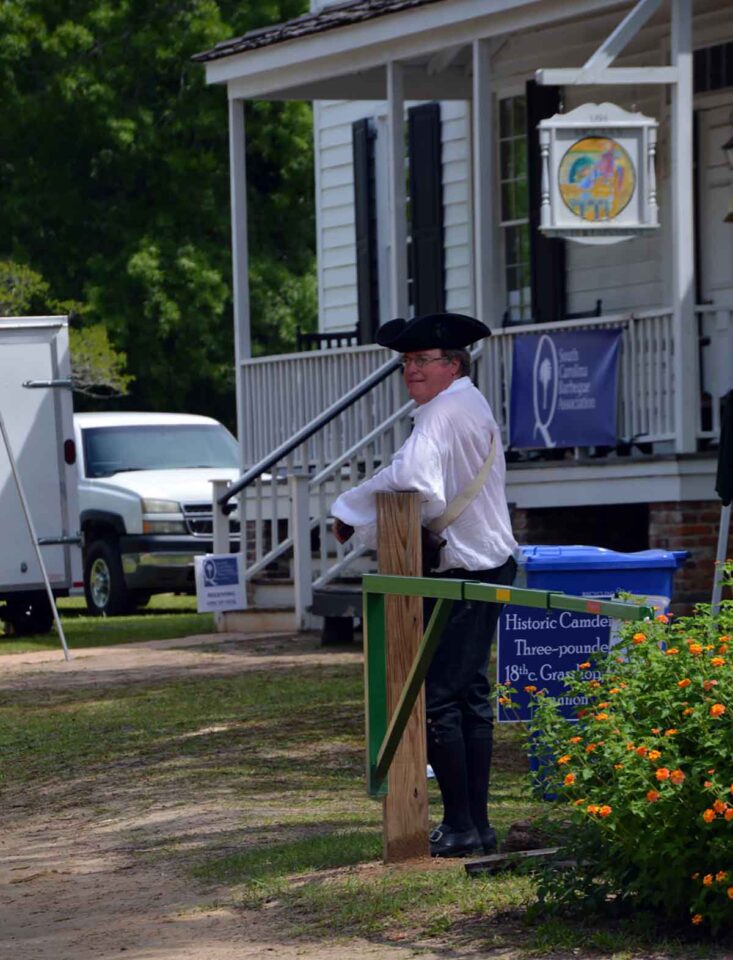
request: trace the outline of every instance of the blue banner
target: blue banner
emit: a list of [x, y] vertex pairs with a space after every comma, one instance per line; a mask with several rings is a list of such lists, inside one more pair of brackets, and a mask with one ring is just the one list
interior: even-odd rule
[[615, 445], [617, 441], [617, 387], [621, 329], [583, 330], [516, 336], [514, 340], [510, 412], [510, 445], [515, 448], [545, 448], [596, 445]]

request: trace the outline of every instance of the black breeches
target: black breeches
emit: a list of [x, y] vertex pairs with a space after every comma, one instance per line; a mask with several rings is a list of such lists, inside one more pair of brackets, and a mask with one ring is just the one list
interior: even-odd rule
[[[455, 601], [426, 678], [426, 706], [428, 745], [462, 740], [491, 739], [493, 728], [493, 713], [488, 672], [491, 643], [502, 607], [500, 604], [477, 601]], [[514, 559], [510, 558], [500, 567], [483, 571], [450, 570], [433, 576], [477, 581], [508, 586], [513, 583], [516, 567]], [[425, 600], [424, 616], [426, 625], [435, 604], [435, 600]]]

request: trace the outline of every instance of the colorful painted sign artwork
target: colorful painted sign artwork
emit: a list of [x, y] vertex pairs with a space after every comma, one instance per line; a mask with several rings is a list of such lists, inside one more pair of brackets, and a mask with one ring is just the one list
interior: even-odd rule
[[572, 212], [583, 220], [593, 222], [613, 220], [628, 204], [633, 194], [636, 183], [635, 169], [627, 151], [615, 139], [591, 136], [580, 139], [569, 148], [561, 160], [558, 172], [558, 186], [563, 201]]

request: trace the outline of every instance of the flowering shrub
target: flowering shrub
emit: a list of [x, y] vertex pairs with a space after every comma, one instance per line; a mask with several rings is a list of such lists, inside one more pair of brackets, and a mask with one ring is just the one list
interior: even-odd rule
[[[547, 899], [567, 902], [580, 897], [613, 898], [675, 918], [687, 915], [690, 923], [716, 931], [733, 924], [733, 601], [724, 601], [716, 623], [711, 622], [709, 607], [700, 607], [692, 617], [676, 619], [660, 615], [652, 622], [625, 624], [619, 644], [608, 654], [578, 665], [577, 673], [565, 681], [568, 693], [585, 699], [575, 724], [563, 719], [554, 700], [535, 689], [530, 744], [542, 764], [549, 789], [556, 793], [569, 827], [566, 845], [580, 864], [576, 873], [547, 875], [542, 892]], [[725, 565], [727, 585], [732, 586], [733, 562]]]

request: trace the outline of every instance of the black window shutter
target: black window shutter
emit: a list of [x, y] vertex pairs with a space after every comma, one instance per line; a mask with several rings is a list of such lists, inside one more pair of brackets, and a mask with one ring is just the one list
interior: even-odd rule
[[555, 238], [548, 238], [539, 231], [541, 194], [541, 159], [537, 123], [557, 113], [560, 109], [561, 91], [559, 87], [538, 85], [533, 79], [526, 84], [529, 214], [530, 236], [530, 254], [532, 315], [535, 322], [549, 323], [562, 320], [566, 315], [565, 241]]
[[352, 123], [353, 164], [354, 170], [354, 189], [359, 342], [365, 344], [373, 342], [379, 325], [379, 298], [377, 244], [376, 189], [374, 155], [374, 143], [376, 135], [372, 119], [366, 118]]
[[445, 306], [441, 130], [439, 103], [428, 103], [411, 108], [408, 112], [411, 241], [410, 252], [410, 269], [412, 284], [412, 302], [415, 316], [444, 311]]

